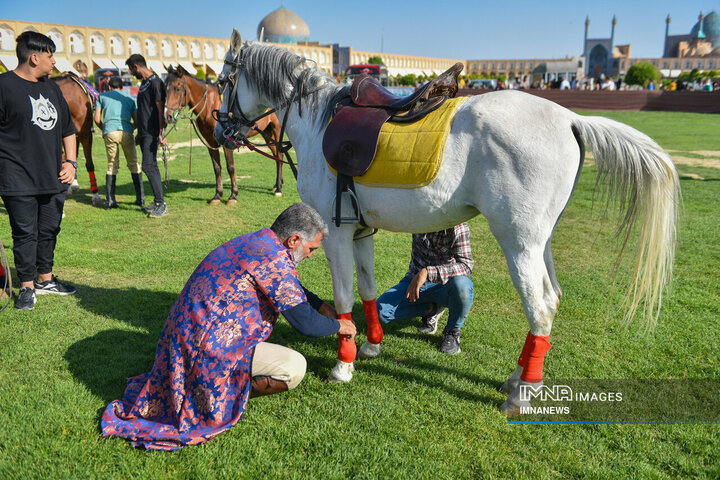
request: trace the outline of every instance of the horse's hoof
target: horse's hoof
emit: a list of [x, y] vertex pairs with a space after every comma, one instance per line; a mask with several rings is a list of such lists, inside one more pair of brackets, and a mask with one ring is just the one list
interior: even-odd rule
[[73, 192], [78, 191], [80, 188], [79, 184], [77, 180], [78, 179], [74, 179], [69, 187], [72, 193]]
[[338, 360], [335, 366], [332, 370], [329, 376], [328, 381], [334, 383], [345, 383], [350, 382], [353, 376], [354, 368], [353, 363], [348, 363]]
[[218, 205], [222, 202], [218, 199], [212, 199], [209, 203], [209, 205], [213, 206]]
[[370, 341], [365, 341], [358, 351], [357, 355], [358, 359], [365, 359], [374, 358], [378, 356], [381, 352], [381, 344], [375, 344], [368, 342]]
[[102, 197], [96, 192], [97, 193], [93, 193], [92, 202], [93, 205], [96, 206], [102, 206], [104, 205], [104, 201]]
[[275, 197], [282, 197], [282, 192], [276, 191], [274, 194]]
[[509, 400], [506, 400], [499, 408], [500, 412], [503, 413], [508, 417], [514, 417], [520, 415], [521, 411], [520, 405], [509, 403]]
[[229, 206], [236, 205], [238, 203], [236, 199], [232, 198], [230, 199], [228, 199], [227, 204]]
[[509, 378], [500, 388], [499, 390], [504, 393], [508, 395], [512, 394], [517, 388], [519, 386], [520, 380], [519, 378]]

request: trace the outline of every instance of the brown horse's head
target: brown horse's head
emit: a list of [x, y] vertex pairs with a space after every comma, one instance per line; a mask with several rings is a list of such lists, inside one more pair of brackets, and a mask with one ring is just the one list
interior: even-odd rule
[[165, 114], [167, 123], [174, 123], [176, 112], [188, 105], [190, 95], [188, 89], [188, 78], [192, 78], [184, 69], [182, 66], [178, 66], [176, 70], [172, 65], [168, 67], [168, 73], [165, 81], [166, 91]]

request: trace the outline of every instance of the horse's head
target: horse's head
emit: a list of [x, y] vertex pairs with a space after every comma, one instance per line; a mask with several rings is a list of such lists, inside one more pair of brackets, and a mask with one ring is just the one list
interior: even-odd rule
[[176, 69], [169, 65], [167, 76], [165, 82], [166, 90], [165, 115], [167, 123], [172, 123], [176, 121], [178, 111], [188, 104], [188, 96], [187, 83], [185, 78], [186, 72], [181, 65]]
[[253, 125], [251, 119], [263, 113], [267, 107], [262, 104], [257, 91], [249, 86], [246, 76], [246, 68], [243, 57], [243, 53], [246, 48], [238, 31], [234, 29], [231, 38], [230, 47], [225, 56], [223, 69], [218, 78], [219, 87], [222, 94], [222, 103], [221, 108], [213, 113], [217, 121], [214, 133], [217, 142], [230, 148], [238, 147], [236, 137], [243, 140]]

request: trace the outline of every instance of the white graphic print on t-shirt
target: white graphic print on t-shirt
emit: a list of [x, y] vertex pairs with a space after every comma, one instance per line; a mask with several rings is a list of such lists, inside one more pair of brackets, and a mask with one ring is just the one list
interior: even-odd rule
[[51, 130], [55, 125], [57, 121], [57, 111], [54, 105], [40, 94], [38, 99], [35, 99], [30, 96], [31, 103], [33, 108], [32, 123], [44, 130]]

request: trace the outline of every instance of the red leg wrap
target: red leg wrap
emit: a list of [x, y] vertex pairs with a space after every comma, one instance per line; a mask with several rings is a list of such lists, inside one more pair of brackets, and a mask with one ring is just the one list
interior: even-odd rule
[[[348, 335], [338, 335], [339, 339], [339, 345], [337, 357], [340, 360], [346, 363], [352, 363], [355, 359], [357, 351], [357, 347], [352, 336]], [[338, 319], [352, 320], [352, 312], [338, 314]]]
[[5, 271], [1, 264], [0, 266], [0, 277], [4, 277], [5, 275]]
[[523, 348], [520, 355], [518, 359], [518, 365], [524, 368], [527, 366], [527, 362], [528, 352], [532, 346], [531, 337], [532, 336], [531, 332], [528, 332]]
[[93, 170], [92, 172], [88, 172], [91, 186], [91, 192], [94, 193], [98, 192], [97, 182], [96, 181], [95, 173]]
[[384, 334], [379, 318], [375, 299], [367, 301], [363, 299], [363, 307], [368, 329], [367, 336], [369, 342], [373, 344], [377, 344], [381, 343]]
[[551, 347], [547, 336], [537, 336], [529, 333], [528, 339], [530, 343], [525, 359], [526, 365], [521, 376], [521, 380], [531, 383], [535, 383], [542, 380], [544, 358], [547, 352]]

